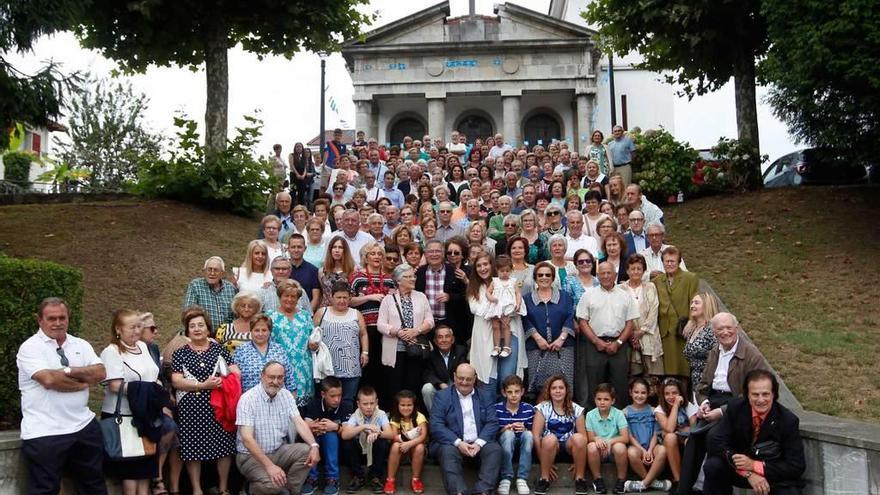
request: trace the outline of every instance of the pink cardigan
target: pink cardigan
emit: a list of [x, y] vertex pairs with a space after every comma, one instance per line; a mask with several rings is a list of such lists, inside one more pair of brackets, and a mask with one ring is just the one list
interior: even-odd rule
[[[380, 305], [377, 324], [377, 329], [383, 335], [381, 361], [383, 365], [394, 367], [396, 363], [398, 337], [392, 335], [392, 331], [396, 334], [402, 327], [401, 319], [393, 295], [389, 294], [384, 297]], [[424, 293], [414, 290], [409, 294], [413, 307], [413, 320], [417, 329], [433, 328], [434, 324], [433, 314], [427, 299]], [[397, 301], [401, 300], [398, 294]]]

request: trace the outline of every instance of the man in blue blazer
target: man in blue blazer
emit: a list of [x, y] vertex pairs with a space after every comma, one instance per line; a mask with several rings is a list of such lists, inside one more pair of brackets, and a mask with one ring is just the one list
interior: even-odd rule
[[[502, 450], [496, 439], [499, 427], [494, 408], [494, 401], [488, 392], [481, 392], [475, 389], [476, 381], [476, 371], [469, 363], [459, 363], [454, 372], [454, 386], [436, 392], [430, 420], [431, 435], [430, 452], [441, 466], [445, 488], [449, 495], [491, 494], [497, 485], [502, 455]], [[479, 463], [479, 476], [473, 490], [468, 490], [463, 474], [464, 461]]]

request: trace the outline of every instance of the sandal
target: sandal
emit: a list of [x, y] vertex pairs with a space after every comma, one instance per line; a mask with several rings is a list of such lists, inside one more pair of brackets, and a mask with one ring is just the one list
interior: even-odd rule
[[499, 355], [499, 357], [505, 358], [511, 355], [512, 351], [511, 347], [504, 346], [506, 347], [503, 347]]
[[169, 495], [169, 493], [165, 486], [163, 481], [160, 477], [156, 479], [152, 479], [150, 483], [150, 487], [152, 495]]

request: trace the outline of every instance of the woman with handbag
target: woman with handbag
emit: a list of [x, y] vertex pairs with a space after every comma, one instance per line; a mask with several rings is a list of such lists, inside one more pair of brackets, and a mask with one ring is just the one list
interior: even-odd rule
[[[377, 351], [381, 348], [381, 336], [377, 329], [377, 322], [380, 304], [385, 296], [396, 287], [393, 277], [385, 274], [383, 269], [384, 255], [384, 248], [377, 242], [369, 242], [360, 249], [360, 266], [364, 268], [354, 271], [350, 276], [349, 281], [352, 298], [349, 304], [361, 313], [365, 322], [369, 341], [369, 349]], [[380, 391], [384, 378], [381, 367], [378, 360], [371, 360], [362, 370], [361, 385], [369, 385]]]
[[699, 285], [699, 279], [694, 273], [686, 271], [680, 269], [681, 253], [675, 246], [667, 246], [662, 252], [661, 258], [663, 265], [664, 273], [656, 277], [653, 281], [657, 289], [659, 305], [658, 321], [663, 350], [664, 371], [667, 376], [674, 376], [683, 381], [688, 380], [690, 375], [690, 367], [683, 353], [685, 340], [681, 333], [686, 322], [689, 311], [689, 304], [698, 291]]
[[197, 306], [192, 306], [184, 311], [182, 318], [185, 334], [191, 341], [177, 350], [172, 355], [172, 384], [176, 391], [179, 410], [179, 433], [181, 458], [186, 464], [186, 468], [192, 488], [192, 495], [202, 495], [201, 481], [201, 462], [215, 460], [217, 470], [220, 495], [229, 495], [228, 480], [232, 457], [236, 452], [235, 433], [226, 431], [216, 417], [215, 411], [210, 402], [212, 391], [218, 390], [223, 382], [216, 370], [226, 364], [230, 373], [240, 373], [225, 347], [212, 340], [213, 330], [211, 322], [204, 310]]
[[382, 336], [381, 347], [381, 362], [384, 367], [384, 386], [381, 390], [380, 403], [383, 409], [390, 410], [393, 395], [402, 389], [422, 390], [423, 360], [427, 359], [431, 349], [427, 335], [434, 328], [434, 319], [428, 300], [424, 293], [414, 290], [416, 281], [415, 270], [409, 264], [401, 264], [394, 271], [392, 275], [398, 287], [397, 294], [388, 294], [383, 298], [378, 312], [377, 327]]
[[[110, 332], [110, 343], [100, 354], [107, 373], [104, 383], [105, 391], [102, 407], [101, 420], [119, 415], [131, 417], [132, 413], [127, 396], [128, 384], [137, 381], [158, 382], [159, 370], [145, 343], [139, 341], [142, 329], [140, 314], [132, 310], [122, 309], [114, 312]], [[122, 479], [123, 495], [147, 495], [152, 480], [159, 478], [158, 467], [158, 460], [154, 450], [153, 455], [119, 459], [105, 458], [104, 472]], [[125, 427], [131, 427], [131, 423], [125, 423]]]
[[[351, 299], [348, 283], [335, 281], [331, 287], [331, 306], [318, 309], [314, 316], [315, 327], [320, 330], [322, 342], [326, 345], [332, 360], [333, 375], [342, 381], [342, 402], [348, 411], [353, 411], [362, 369], [369, 361], [370, 347], [367, 336], [367, 328], [362, 314], [349, 306]], [[316, 351], [320, 343], [309, 340], [309, 350]]]

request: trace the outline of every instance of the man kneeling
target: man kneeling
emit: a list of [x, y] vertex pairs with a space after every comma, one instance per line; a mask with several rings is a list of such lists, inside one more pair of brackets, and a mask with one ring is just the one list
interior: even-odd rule
[[[241, 473], [250, 483], [250, 493], [257, 495], [287, 493], [298, 494], [310, 467], [317, 464], [320, 458], [318, 446], [309, 428], [300, 415], [292, 394], [284, 388], [285, 369], [277, 361], [270, 361], [263, 367], [260, 386], [254, 387], [243, 394], [238, 402], [237, 411], [238, 438], [236, 463]], [[286, 443], [291, 420], [297, 433], [307, 443]]]

